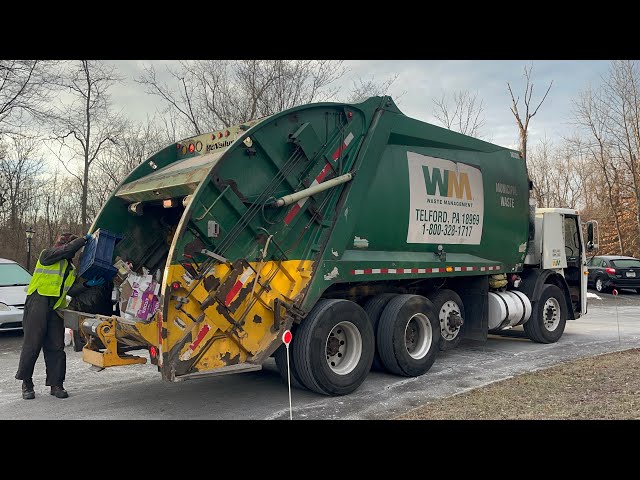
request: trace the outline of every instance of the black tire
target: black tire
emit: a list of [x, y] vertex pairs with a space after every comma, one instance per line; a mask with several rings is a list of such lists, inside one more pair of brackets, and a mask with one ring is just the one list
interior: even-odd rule
[[433, 304], [434, 311], [440, 323], [440, 327], [441, 337], [438, 346], [441, 351], [451, 350], [458, 346], [464, 335], [465, 327], [464, 323], [459, 328], [454, 328], [449, 325], [444, 325], [442, 320], [446, 321], [448, 320], [440, 317], [446, 315], [446, 312], [450, 312], [447, 317], [451, 315], [455, 309], [463, 320], [465, 317], [464, 305], [460, 297], [455, 291], [447, 289], [442, 289], [426, 295]]
[[[351, 301], [340, 299], [321, 299], [302, 322], [298, 328], [296, 338], [292, 343], [293, 361], [301, 382], [307, 388], [318, 393], [328, 395], [345, 395], [357, 389], [365, 379], [371, 367], [375, 348], [374, 333], [370, 322], [362, 307]], [[338, 368], [349, 368], [343, 373], [335, 370]], [[330, 365], [334, 358], [336, 363]], [[344, 360], [344, 365], [339, 367]]]
[[[545, 344], [557, 342], [561, 337], [565, 329], [568, 315], [566, 302], [562, 290], [558, 287], [554, 285], [545, 285], [541, 293], [540, 297], [535, 303], [531, 317], [523, 326], [526, 333], [532, 341]], [[548, 327], [545, 323], [545, 320], [549, 314], [553, 314], [558, 307], [559, 322], [552, 331]], [[545, 305], [550, 298], [556, 299], [557, 306], [551, 305], [547, 305], [547, 311], [545, 311]]]
[[[390, 293], [388, 294], [382, 294], [368, 298], [362, 306], [364, 310], [367, 314], [371, 322], [374, 334], [377, 332], [377, 327], [381, 315], [384, 309], [391, 299], [395, 297], [397, 294]], [[384, 367], [376, 348], [372, 365], [372, 370], [383, 371]]]
[[[605, 293], [609, 290], [605, 285], [605, 279], [601, 276], [597, 276], [595, 280], [594, 281], [594, 288], [600, 293]], [[599, 284], [600, 281], [600, 286]]]
[[74, 352], [80, 352], [86, 344], [87, 343], [84, 337], [77, 331], [73, 330], [73, 348]]
[[[388, 303], [381, 316], [379, 323], [376, 337], [378, 350], [382, 363], [388, 371], [397, 375], [413, 377], [426, 373], [434, 363], [438, 350], [438, 345], [440, 338], [439, 322], [434, 312], [432, 302], [423, 296], [402, 294], [397, 296]], [[420, 329], [425, 337], [430, 333], [430, 340], [424, 337], [424, 352], [418, 352], [412, 355], [408, 350], [406, 333], [411, 321], [413, 333]], [[422, 317], [413, 318], [422, 313]], [[419, 358], [414, 357], [419, 354]]]
[[[286, 385], [288, 383], [287, 366], [287, 356], [286, 347], [283, 343], [273, 354], [278, 372]], [[300, 380], [299, 375], [295, 367], [293, 359], [292, 350], [293, 343], [296, 337], [295, 334], [289, 347], [289, 364], [291, 372], [290, 380], [292, 388], [306, 389]]]

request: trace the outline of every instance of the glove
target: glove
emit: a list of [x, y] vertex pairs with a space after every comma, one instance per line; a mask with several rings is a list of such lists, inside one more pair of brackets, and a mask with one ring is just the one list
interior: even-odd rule
[[85, 240], [87, 240], [87, 241], [92, 238], [92, 235], [88, 233], [85, 236]]
[[103, 284], [104, 284], [104, 278], [100, 277], [101, 278], [94, 277], [94, 278], [85, 282], [87, 287], [99, 286]]

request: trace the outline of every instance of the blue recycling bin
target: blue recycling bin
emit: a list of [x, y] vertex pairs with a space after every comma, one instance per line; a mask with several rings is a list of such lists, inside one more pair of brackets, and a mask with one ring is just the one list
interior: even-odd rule
[[80, 261], [80, 267], [78, 271], [78, 275], [86, 279], [91, 279], [95, 277], [102, 278], [106, 281], [110, 280], [117, 274], [117, 270], [113, 265], [113, 254], [115, 246], [123, 237], [119, 234], [111, 232], [107, 230], [98, 229], [93, 233], [91, 238], [86, 242]]

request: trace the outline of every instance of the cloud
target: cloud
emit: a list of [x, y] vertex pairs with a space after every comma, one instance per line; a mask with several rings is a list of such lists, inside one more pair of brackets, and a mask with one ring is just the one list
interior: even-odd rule
[[[531, 121], [530, 144], [536, 143], [545, 131], [550, 138], [570, 133], [569, 121], [572, 99], [591, 82], [597, 83], [601, 74], [607, 70], [608, 61], [571, 61], [551, 60], [547, 61], [513, 60], [351, 60], [343, 62], [350, 70], [339, 83], [345, 92], [351, 88], [353, 80], [359, 77], [383, 81], [397, 73], [398, 77], [390, 92], [392, 97], [404, 94], [398, 103], [401, 110], [408, 116], [430, 123], [436, 123], [433, 113], [433, 99], [460, 90], [469, 90], [477, 93], [484, 102], [486, 120], [484, 132], [495, 143], [511, 147], [518, 134], [515, 120], [509, 108], [511, 102], [506, 83], [510, 82], [515, 94], [522, 96], [524, 88], [523, 67], [533, 65], [534, 92], [532, 106], [536, 106], [552, 79], [553, 87], [543, 106]], [[158, 98], [144, 93], [144, 87], [133, 80], [142, 73], [144, 65], [154, 65], [160, 78], [169, 79], [165, 66], [179, 67], [178, 61], [140, 61], [128, 60], [113, 62], [123, 75], [127, 77], [126, 82], [113, 88], [112, 95], [113, 101], [131, 118], [141, 121], [154, 114], [162, 105]], [[519, 108], [524, 108], [520, 99]]]

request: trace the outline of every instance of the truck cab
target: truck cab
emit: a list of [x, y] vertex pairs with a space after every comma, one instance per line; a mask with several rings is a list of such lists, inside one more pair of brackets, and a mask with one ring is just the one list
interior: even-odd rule
[[[535, 208], [535, 215], [533, 241], [529, 242], [529, 248], [525, 261], [525, 271], [535, 269], [541, 272], [547, 271], [546, 278], [550, 275], [560, 275], [564, 281], [559, 282], [567, 291], [570, 302], [568, 319], [576, 319], [587, 313], [587, 289], [588, 271], [586, 265], [585, 243], [583, 239], [580, 216], [578, 210], [562, 208]], [[589, 242], [593, 243], [592, 237]]]

